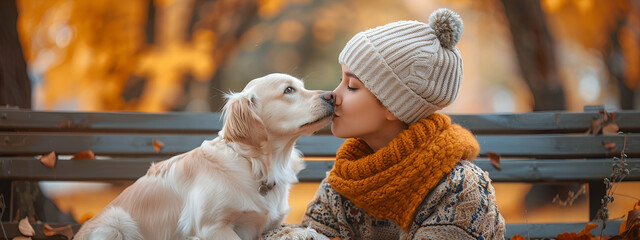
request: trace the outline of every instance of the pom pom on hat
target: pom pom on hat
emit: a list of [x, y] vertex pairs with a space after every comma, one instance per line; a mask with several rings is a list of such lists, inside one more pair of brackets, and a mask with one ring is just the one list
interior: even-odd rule
[[433, 12], [430, 16], [428, 20], [428, 25], [434, 30], [436, 35], [440, 42], [443, 47], [451, 49], [457, 44], [460, 39], [463, 29], [463, 23], [461, 17], [456, 13], [450, 10], [445, 8], [441, 8]]
[[428, 23], [416, 21], [398, 21], [360, 32], [353, 37], [345, 46], [339, 56], [339, 62], [347, 66], [391, 113], [407, 124], [411, 124], [451, 104], [457, 96], [462, 78], [462, 58], [456, 46], [461, 37], [463, 26], [461, 17], [453, 11], [446, 9], [438, 9], [430, 15]]

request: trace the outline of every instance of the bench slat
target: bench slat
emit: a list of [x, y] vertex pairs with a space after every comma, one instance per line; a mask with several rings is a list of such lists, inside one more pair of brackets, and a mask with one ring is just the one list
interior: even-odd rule
[[[601, 113], [595, 112], [574, 113], [568, 112], [532, 112], [528, 113], [492, 114], [473, 115], [469, 114], [451, 115], [452, 121], [459, 124], [477, 134], [511, 134], [536, 133], [585, 133], [591, 126], [593, 120], [601, 117]], [[620, 131], [627, 132], [640, 132], [640, 111], [635, 110], [631, 111], [620, 111], [615, 114], [615, 123], [620, 127]]]
[[[13, 109], [0, 109], [0, 129], [26, 131], [40, 130], [55, 131], [93, 131], [102, 132], [106, 131], [135, 132], [202, 132], [215, 133], [221, 129], [220, 113], [193, 113], [189, 112], [169, 113], [104, 112], [72, 112], [17, 110]], [[534, 112], [530, 113], [494, 114], [471, 115], [467, 114], [451, 114], [452, 122], [458, 123], [478, 134], [509, 134], [538, 132], [577, 133], [584, 132], [591, 127], [592, 120], [602, 116], [597, 112]], [[621, 110], [616, 112], [615, 120], [622, 132], [640, 132], [640, 110]], [[320, 132], [330, 133], [329, 127]]]
[[222, 123], [220, 119], [221, 114], [217, 112], [207, 113], [178, 112], [168, 113], [111, 112], [69, 112], [47, 111], [14, 110], [0, 109], [0, 129], [27, 131], [45, 130], [48, 131], [89, 131], [102, 132], [106, 131], [113, 132], [158, 132], [162, 133], [171, 132], [188, 132], [217, 133], [222, 127]]
[[[152, 162], [162, 161], [166, 158], [121, 158], [105, 160], [58, 160], [54, 169], [47, 168], [35, 158], [23, 157], [1, 157], [0, 162], [0, 179], [27, 180], [70, 180], [74, 181], [93, 180], [100, 181], [123, 180], [134, 180], [144, 175]], [[590, 181], [599, 181], [610, 176], [613, 163], [612, 159], [597, 159], [577, 160], [555, 159], [533, 160], [529, 159], [511, 160], [503, 160], [501, 164], [502, 170], [495, 169], [488, 159], [475, 159], [475, 163], [484, 170], [488, 172], [493, 182], [550, 182], [573, 181], [581, 182]], [[303, 182], [320, 182], [333, 165], [333, 161], [306, 161], [306, 168], [298, 174], [299, 180]], [[625, 179], [627, 181], [640, 181], [640, 158], [627, 158], [628, 169], [633, 169]]]
[[[135, 155], [170, 156], [186, 152], [200, 145], [206, 139], [212, 139], [216, 136], [192, 134], [112, 134], [100, 133], [96, 134], [78, 133], [26, 133], [0, 132], [0, 155], [34, 155], [45, 154], [55, 150], [57, 154], [70, 155], [86, 150], [90, 150], [99, 155]], [[481, 147], [481, 156], [486, 156], [488, 152], [495, 152], [504, 157], [562, 158], [612, 157], [611, 151], [604, 146], [608, 143], [614, 143], [617, 150], [613, 152], [617, 155], [624, 144], [624, 135], [575, 135], [553, 134], [533, 135], [482, 135], [476, 136]], [[307, 156], [335, 156], [336, 151], [345, 140], [331, 136], [323, 135], [303, 136], [297, 142], [297, 148]], [[630, 157], [640, 157], [640, 134], [627, 134], [625, 153]], [[163, 148], [158, 153], [153, 148], [154, 138], [165, 144]]]

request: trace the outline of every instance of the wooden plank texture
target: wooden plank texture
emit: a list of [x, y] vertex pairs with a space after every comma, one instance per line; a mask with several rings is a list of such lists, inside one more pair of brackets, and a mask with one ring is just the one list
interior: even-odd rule
[[[72, 155], [83, 150], [92, 150], [95, 154], [104, 155], [137, 155], [168, 156], [183, 153], [201, 145], [202, 141], [206, 139], [212, 139], [216, 136], [193, 134], [116, 134], [100, 133], [96, 134], [80, 133], [28, 133], [0, 132], [0, 155], [33, 155], [44, 154], [54, 151], [59, 154], [67, 154]], [[482, 135], [476, 136], [481, 147], [480, 156], [487, 156], [487, 152], [494, 152], [506, 157], [557, 158], [571, 158], [610, 157], [619, 155], [620, 150], [625, 146], [625, 153], [630, 157], [640, 157], [640, 134], [614, 135], [602, 135], [531, 134], [527, 135]], [[334, 156], [337, 150], [344, 140], [331, 136], [317, 135], [315, 136], [304, 136], [299, 139], [296, 146], [307, 156]], [[164, 147], [158, 153], [153, 148], [153, 139], [163, 142]], [[607, 149], [607, 144], [614, 144], [615, 150]]]
[[123, 131], [130, 132], [190, 132], [217, 133], [222, 127], [221, 114], [216, 112], [210, 113], [195, 113], [185, 112], [163, 113], [116, 112], [68, 112], [46, 111], [14, 110], [0, 109], [0, 129], [26, 131], [35, 131], [39, 130], [54, 131], [72, 131], [119, 132]]
[[[187, 112], [163, 113], [107, 112], [78, 112], [38, 111], [7, 109], [0, 109], [0, 129], [26, 131], [38, 130], [57, 131], [109, 131], [142, 132], [152, 131], [161, 132], [205, 132], [214, 133], [220, 130], [222, 123], [220, 119], [220, 113], [191, 113]], [[530, 133], [536, 131], [551, 133], [579, 133], [584, 132], [591, 127], [592, 120], [603, 117], [599, 112], [534, 112], [532, 113], [489, 114], [455, 114], [451, 115], [452, 121], [465, 127], [477, 134], [513, 134]], [[623, 132], [640, 132], [640, 110], [621, 110], [616, 112], [615, 121]], [[321, 133], [330, 134], [329, 128], [325, 128]]]
[[[70, 180], [77, 181], [92, 180], [101, 181], [124, 180], [134, 180], [144, 175], [152, 162], [162, 161], [167, 158], [121, 158], [105, 160], [58, 160], [54, 169], [46, 168], [38, 159], [26, 157], [1, 157], [0, 162], [0, 179], [23, 180], [27, 179], [38, 180]], [[488, 172], [491, 179], [495, 182], [552, 182], [575, 181], [579, 182], [594, 181], [601, 181], [605, 178], [610, 176], [613, 162], [611, 159], [599, 159], [577, 160], [552, 159], [536, 160], [527, 159], [513, 160], [505, 160], [501, 162], [502, 170], [495, 169], [488, 159], [476, 159], [475, 163], [484, 170]], [[333, 161], [306, 161], [306, 168], [298, 174], [299, 180], [303, 182], [318, 182], [322, 180], [333, 166]], [[630, 181], [640, 181], [640, 158], [631, 158], [626, 160], [628, 164], [627, 168], [632, 170], [625, 180]]]

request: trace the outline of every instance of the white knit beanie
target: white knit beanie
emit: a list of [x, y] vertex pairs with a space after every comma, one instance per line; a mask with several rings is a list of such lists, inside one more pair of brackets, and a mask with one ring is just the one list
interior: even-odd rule
[[463, 24], [460, 16], [451, 10], [442, 8], [435, 11], [430, 15], [428, 24], [416, 21], [400, 21], [391, 23], [361, 32], [355, 35], [346, 45], [339, 56], [339, 62], [346, 65], [382, 103], [388, 110], [405, 123], [412, 124], [447, 106], [454, 101], [458, 93], [462, 76], [462, 59], [459, 51], [456, 46], [462, 34]]

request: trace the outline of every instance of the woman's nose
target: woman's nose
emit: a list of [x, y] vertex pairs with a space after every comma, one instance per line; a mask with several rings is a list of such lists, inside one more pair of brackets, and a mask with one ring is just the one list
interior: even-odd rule
[[336, 104], [335, 103], [335, 93], [331, 91], [327, 91], [323, 93], [322, 92], [321, 96], [323, 99], [323, 100], [332, 105]]

